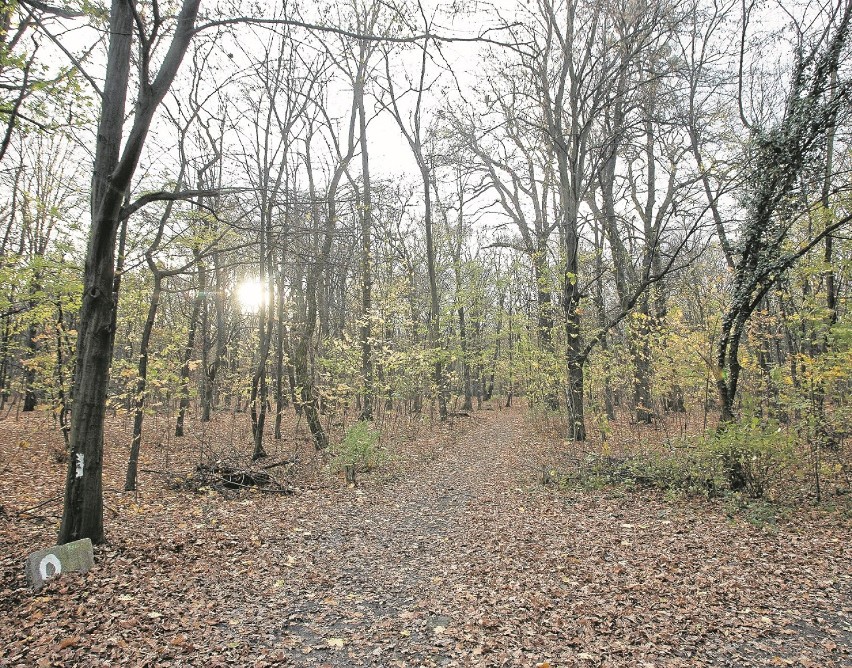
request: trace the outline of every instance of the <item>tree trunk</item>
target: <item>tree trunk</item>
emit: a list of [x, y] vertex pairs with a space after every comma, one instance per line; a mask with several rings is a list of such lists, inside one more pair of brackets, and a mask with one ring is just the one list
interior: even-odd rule
[[464, 395], [462, 410], [472, 410], [472, 401], [473, 393], [471, 371], [468, 356], [468, 350], [467, 331], [465, 317], [465, 310], [463, 306], [458, 307], [459, 332], [462, 360], [463, 391]]
[[372, 200], [371, 181], [367, 140], [367, 127], [364, 100], [364, 82], [362, 78], [356, 86], [356, 104], [358, 108], [360, 135], [363, 190], [361, 205], [361, 300], [362, 320], [360, 328], [361, 368], [363, 383], [362, 402], [360, 420], [372, 420], [375, 390], [374, 385], [374, 373], [371, 344], [372, 328], [371, 318], [372, 304]]
[[209, 361], [209, 302], [206, 298], [201, 314], [203, 330], [202, 347], [202, 363], [204, 378], [202, 393], [202, 410], [201, 421], [205, 423], [211, 421], [211, 415], [216, 399], [216, 380], [224, 359], [226, 350], [226, 322], [223, 295], [224, 285], [219, 255], [217, 251], [213, 256], [214, 275], [216, 288], [213, 295], [216, 315], [216, 331], [213, 360]]
[[140, 342], [137, 375], [137, 380], [134, 399], [135, 409], [130, 455], [127, 468], [124, 491], [136, 491], [138, 459], [141, 446], [147, 378], [148, 358], [150, 343], [162, 288], [162, 276], [155, 271], [154, 276], [154, 283], [147, 316]]
[[642, 424], [651, 424], [653, 419], [651, 388], [651, 354], [649, 338], [650, 334], [648, 306], [648, 300], [646, 296], [631, 328], [631, 336], [630, 347], [633, 360], [634, 372], [633, 387], [634, 391], [633, 399], [636, 422]]
[[261, 255], [266, 254], [267, 259], [261, 259], [265, 266], [262, 274], [261, 283], [265, 277], [269, 277], [269, 283], [263, 287], [267, 290], [267, 298], [258, 315], [260, 321], [258, 336], [258, 361], [252, 381], [250, 408], [254, 446], [252, 459], [256, 460], [267, 455], [263, 447], [264, 432], [268, 401], [267, 364], [271, 345], [272, 331], [272, 314], [273, 310], [271, 290], [271, 250], [269, 241], [271, 221], [267, 219], [266, 223], [267, 227], [265, 233], [267, 237], [267, 243], [261, 246]]
[[[533, 262], [534, 277], [536, 282], [537, 298], [537, 330], [539, 343], [546, 355], [553, 355], [555, 351], [553, 343], [554, 313], [553, 314], [552, 294], [550, 289], [549, 268], [547, 261], [546, 240], [540, 240], [539, 250], [534, 253]], [[544, 398], [545, 406], [550, 410], [559, 410], [559, 399], [558, 392], [554, 389], [547, 391]]]
[[436, 255], [434, 240], [431, 194], [431, 184], [430, 173], [424, 157], [421, 152], [415, 156], [420, 164], [424, 195], [424, 222], [426, 242], [427, 268], [430, 301], [429, 322], [429, 337], [430, 347], [435, 357], [433, 365], [433, 379], [438, 404], [440, 421], [444, 422], [448, 419], [447, 400], [447, 389], [445, 384], [439, 338], [440, 326], [440, 306], [437, 282]]
[[286, 396], [284, 392], [284, 337], [286, 332], [284, 322], [284, 281], [282, 269], [279, 273], [276, 308], [276, 342], [275, 375], [275, 403], [276, 407], [273, 436], [275, 440], [280, 440], [282, 436], [281, 428]]
[[63, 346], [68, 346], [64, 314], [62, 306], [61, 297], [56, 300], [57, 313], [56, 330], [56, 370], [57, 392], [56, 411], [66, 450], [70, 443], [70, 426], [68, 420], [70, 412], [70, 407], [65, 387], [66, 380], [63, 368], [64, 364]]
[[190, 393], [189, 389], [190, 375], [190, 365], [195, 346], [197, 327], [202, 306], [202, 302], [205, 298], [205, 290], [201, 287], [202, 281], [201, 276], [204, 270], [203, 266], [199, 263], [199, 290], [193, 302], [193, 307], [190, 317], [187, 341], [184, 351], [180, 374], [180, 381], [181, 394], [175, 428], [175, 437], [181, 437], [185, 436], [185, 416], [190, 404]]
[[[36, 342], [37, 330], [36, 323], [31, 320], [26, 329], [24, 337], [27, 364], [24, 364], [23, 378], [24, 382], [24, 398], [22, 412], [31, 412], [35, 410], [38, 402], [35, 386], [36, 378], [36, 370], [33, 365], [37, 352], [38, 347]], [[37, 305], [36, 295], [41, 289], [39, 272], [36, 272], [29, 287], [30, 294], [29, 305], [31, 310], [35, 309]]]
[[84, 287], [78, 330], [76, 374], [73, 391], [70, 454], [66, 479], [63, 515], [58, 538], [60, 544], [84, 538], [100, 543], [104, 542], [102, 472], [104, 421], [113, 341], [115, 305], [113, 293], [116, 236], [121, 222], [121, 208], [137, 165], [155, 112], [170, 86], [191, 40], [200, 0], [184, 0], [169, 49], [153, 82], [144, 81], [140, 88], [132, 128], [123, 142], [126, 95], [130, 82], [130, 68], [134, 29], [134, 7], [125, 0], [113, 0], [110, 13], [109, 44], [94, 162], [91, 199], [91, 223], [84, 273]]
[[37, 405], [37, 398], [35, 389], [36, 371], [32, 363], [33, 362], [37, 351], [36, 340], [37, 331], [34, 322], [27, 326], [25, 334], [26, 363], [23, 370], [24, 390], [24, 397], [22, 409], [23, 412], [30, 412], [34, 411]]
[[309, 358], [309, 348], [313, 340], [316, 326], [316, 286], [310, 279], [306, 288], [306, 301], [307, 305], [303, 332], [295, 351], [295, 359], [294, 364], [297, 385], [301, 387], [300, 400], [298, 404], [306, 420], [317, 450], [322, 450], [328, 447], [328, 439], [322, 427], [318, 401], [313, 383], [312, 370]]
[[112, 330], [115, 305], [113, 297], [114, 257], [120, 210], [130, 179], [118, 183], [114, 171], [119, 162], [126, 93], [128, 87], [133, 28], [133, 9], [128, 2], [113, 0], [110, 18], [110, 44], [95, 159], [91, 201], [92, 219], [84, 275], [84, 290], [81, 308], [77, 347], [78, 353], [77, 373], [72, 396], [71, 450], [68, 465], [62, 521], [58, 539], [60, 544], [87, 537], [95, 544], [104, 542], [102, 479], [103, 433], [111, 354]]
[[586, 434], [584, 408], [584, 363], [579, 306], [581, 296], [578, 283], [579, 277], [578, 270], [579, 242], [576, 201], [569, 192], [563, 195], [563, 201], [568, 203], [564, 224], [565, 266], [563, 277], [563, 310], [565, 317], [566, 339], [566, 354], [568, 381], [567, 395], [568, 401], [568, 440], [586, 441]]
[[568, 439], [576, 441], [586, 441], [586, 434], [584, 412], [584, 361], [581, 356], [579, 315], [574, 308], [569, 313], [566, 319], [566, 330], [568, 338], [567, 352], [568, 374]]
[[[9, 368], [10, 364], [9, 347], [11, 336], [11, 316], [4, 317], [3, 333], [0, 339], [0, 409], [4, 408], [9, 396]], [[8, 301], [12, 302], [11, 297]]]

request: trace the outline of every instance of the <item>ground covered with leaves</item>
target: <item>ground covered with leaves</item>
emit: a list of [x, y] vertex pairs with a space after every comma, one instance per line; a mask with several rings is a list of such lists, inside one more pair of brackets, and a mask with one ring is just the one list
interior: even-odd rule
[[[96, 548], [96, 568], [84, 575], [62, 575], [36, 594], [27, 589], [22, 565], [28, 553], [55, 543], [63, 472], [57, 438], [40, 416], [10, 418], [0, 424], [0, 653], [1, 665], [396, 666], [852, 666], [852, 552], [849, 517], [841, 512], [805, 508], [762, 524], [727, 514], [719, 502], [666, 500], [658, 495], [615, 490], [573, 491], [541, 485], [541, 445], [520, 410], [481, 410], [448, 426], [410, 430], [385, 441], [390, 457], [351, 488], [302, 442], [285, 438], [272, 456], [294, 462], [271, 470], [279, 493], [192, 483], [201, 448], [216, 445], [195, 439], [146, 445], [138, 494], [121, 492], [127, 438], [120, 424], [111, 425], [107, 446], [106, 489], [108, 544]], [[230, 432], [224, 427], [210, 431], [222, 440]]]

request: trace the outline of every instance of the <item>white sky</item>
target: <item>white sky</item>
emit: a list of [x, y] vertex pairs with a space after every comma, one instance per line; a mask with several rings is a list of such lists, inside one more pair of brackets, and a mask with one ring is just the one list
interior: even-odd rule
[[[372, 121], [368, 131], [371, 160], [371, 170], [376, 180], [404, 177], [414, 181], [418, 178], [413, 157], [407, 143], [389, 114], [383, 112]], [[161, 117], [153, 130], [139, 174], [144, 174], [147, 169], [153, 178], [168, 178], [169, 173], [174, 173], [173, 144], [174, 134]], [[477, 79], [482, 67], [480, 57], [484, 47], [478, 44], [457, 43], [444, 45], [443, 50], [463, 88], [470, 87]], [[494, 12], [486, 7], [463, 0], [457, 4], [466, 11], [458, 16], [455, 24], [445, 24], [434, 30], [443, 34], [474, 36], [487, 21], [493, 20]], [[88, 27], [61, 35], [62, 41], [71, 52], [79, 53], [97, 38], [97, 33]], [[409, 68], [415, 75], [419, 57], [419, 49], [414, 47], [403, 56], [397, 56], [395, 65]], [[499, 0], [496, 5], [505, 18], [514, 15], [518, 9], [529, 4], [526, 0]], [[346, 90], [332, 96], [331, 115], [343, 116], [350, 101]], [[101, 49], [87, 63], [87, 71], [98, 81], [102, 76], [103, 50]], [[442, 93], [427, 94], [424, 109], [427, 118], [445, 101]], [[769, 4], [762, 15], [771, 17], [770, 23], [776, 23], [785, 19], [774, 4]], [[52, 62], [63, 62], [64, 56], [54, 47], [46, 47]], [[447, 95], [453, 96], [454, 86], [448, 75], [445, 79]], [[202, 11], [212, 11], [214, 3], [202, 0]], [[267, 2], [270, 16], [279, 3]], [[352, 167], [355, 174], [360, 170], [357, 158]], [[434, 76], [438, 69], [430, 63], [430, 73]], [[184, 62], [183, 73], [187, 72], [188, 60]], [[306, 10], [306, 19], [310, 20], [311, 10]], [[249, 31], [241, 30], [240, 35], [249, 35]], [[81, 172], [81, 180], [88, 176]], [[246, 50], [251, 52], [252, 47], [247, 45]]]

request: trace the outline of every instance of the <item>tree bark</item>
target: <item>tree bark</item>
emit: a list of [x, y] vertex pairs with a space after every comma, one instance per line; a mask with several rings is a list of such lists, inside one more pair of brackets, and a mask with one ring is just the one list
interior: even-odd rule
[[190, 42], [200, 0], [184, 0], [178, 17], [174, 36], [154, 82], [143, 81], [139, 92], [133, 124], [125, 142], [123, 136], [126, 96], [129, 85], [134, 26], [134, 8], [128, 0], [112, 0], [109, 28], [110, 39], [95, 153], [91, 199], [91, 224], [84, 271], [84, 290], [79, 319], [76, 374], [73, 392], [70, 451], [62, 519], [58, 539], [60, 544], [84, 538], [100, 543], [104, 542], [102, 476], [104, 423], [113, 338], [115, 303], [113, 296], [116, 236], [121, 222], [121, 208], [144, 145], [154, 113], [171, 85]]
[[359, 67], [359, 80], [356, 86], [356, 105], [358, 109], [361, 151], [362, 180], [361, 217], [361, 298], [362, 320], [360, 328], [361, 368], [363, 382], [362, 403], [360, 420], [372, 420], [375, 395], [371, 337], [372, 333], [371, 313], [372, 305], [372, 194], [367, 137], [367, 124], [364, 100], [364, 67]]
[[199, 290], [193, 301], [193, 307], [190, 315], [186, 346], [185, 347], [180, 372], [180, 384], [181, 392], [175, 428], [175, 437], [183, 437], [185, 433], [185, 426], [186, 414], [190, 404], [190, 393], [189, 389], [190, 375], [190, 365], [194, 349], [197, 332], [197, 328], [205, 292], [202, 286], [201, 276], [205, 270], [199, 263]]
[[137, 375], [137, 380], [134, 397], [134, 406], [135, 410], [130, 453], [126, 474], [124, 491], [134, 491], [136, 487], [138, 463], [142, 437], [142, 432], [147, 381], [148, 357], [150, 343], [160, 299], [163, 277], [155, 271], [154, 276], [154, 283], [147, 316], [140, 342]]

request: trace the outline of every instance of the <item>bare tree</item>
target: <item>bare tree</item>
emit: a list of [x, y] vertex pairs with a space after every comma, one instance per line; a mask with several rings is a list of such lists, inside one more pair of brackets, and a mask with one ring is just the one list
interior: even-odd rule
[[[442, 359], [438, 351], [440, 343], [440, 298], [437, 273], [437, 256], [433, 218], [432, 187], [432, 176], [433, 164], [427, 148], [428, 140], [424, 105], [425, 95], [433, 83], [427, 75], [427, 66], [430, 60], [429, 53], [430, 38], [426, 37], [419, 46], [419, 68], [412, 80], [407, 82], [407, 89], [399, 91], [391, 67], [389, 50], [385, 54], [385, 76], [384, 85], [387, 97], [381, 101], [382, 106], [390, 112], [408, 144], [418, 169], [422, 184], [423, 208], [423, 221], [425, 234], [427, 271], [430, 301], [429, 320], [429, 342], [435, 356], [433, 366], [433, 381], [437, 398], [440, 420], [445, 422], [448, 416], [447, 401], [447, 391]], [[427, 35], [432, 25], [421, 4], [419, 10]], [[401, 99], [408, 94], [414, 97], [407, 114]]]

